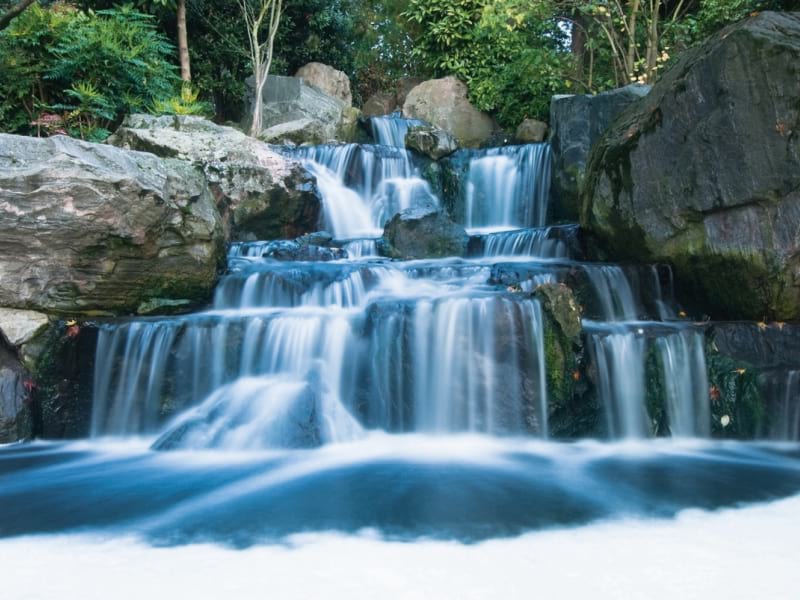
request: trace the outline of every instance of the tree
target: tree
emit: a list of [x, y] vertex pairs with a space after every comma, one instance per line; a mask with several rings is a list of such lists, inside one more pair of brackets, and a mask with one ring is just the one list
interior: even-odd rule
[[186, 20], [186, 0], [177, 0], [177, 9], [176, 13], [177, 19], [177, 31], [181, 79], [186, 82], [191, 81], [191, 73]]
[[263, 93], [273, 58], [274, 41], [278, 31], [283, 5], [283, 0], [237, 0], [245, 22], [250, 52], [250, 57], [253, 75], [254, 100], [252, 106], [252, 119], [249, 134], [254, 137], [261, 133], [262, 125]]
[[37, 1], [35, 0], [22, 0], [14, 5], [2, 14], [0, 14], [0, 30], [4, 29], [10, 24], [12, 20], [23, 12], [29, 7]]

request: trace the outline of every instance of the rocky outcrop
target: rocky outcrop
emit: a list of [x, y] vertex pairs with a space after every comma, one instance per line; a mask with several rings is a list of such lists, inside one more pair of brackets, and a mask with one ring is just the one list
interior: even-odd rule
[[664, 74], [648, 96], [625, 111], [595, 147], [590, 157], [582, 221], [594, 234], [605, 255], [614, 259], [667, 260], [675, 264], [678, 290], [685, 303], [716, 318], [800, 318], [800, 127], [800, 14], [763, 12], [724, 30], [684, 56]]
[[130, 115], [108, 142], [120, 147], [151, 152], [159, 156], [177, 158], [191, 162], [203, 170], [222, 217], [229, 239], [234, 240], [291, 238], [316, 230], [321, 206], [314, 179], [299, 162], [280, 155], [264, 143], [230, 127], [220, 126], [200, 117], [182, 116], [167, 116], [137, 115]]
[[[263, 120], [263, 129], [259, 137], [262, 141], [279, 144], [317, 144], [340, 141], [348, 142], [352, 141], [354, 116], [358, 114], [353, 108], [338, 98], [330, 95], [296, 77], [271, 76], [264, 87], [262, 116]], [[249, 106], [254, 93], [252, 78], [247, 79]], [[249, 128], [251, 117], [248, 107], [243, 123], [244, 129]]]
[[548, 125], [544, 122], [533, 119], [525, 119], [517, 128], [515, 134], [515, 140], [520, 143], [540, 143], [544, 141], [547, 135]]
[[553, 156], [552, 205], [553, 218], [561, 220], [574, 221], [578, 219], [580, 202], [581, 185], [584, 180], [586, 165], [591, 148], [620, 113], [649, 92], [650, 86], [630, 85], [625, 87], [595, 95], [559, 95], [552, 98], [550, 106], [550, 142]]
[[469, 237], [463, 228], [449, 219], [444, 212], [428, 208], [406, 209], [393, 217], [385, 226], [384, 237], [390, 247], [388, 251], [392, 257], [407, 259], [436, 258], [455, 256], [462, 256], [466, 254]]
[[465, 84], [454, 77], [447, 77], [442, 79], [430, 80], [416, 86], [409, 93], [403, 105], [403, 113], [406, 117], [423, 120], [453, 135], [460, 145], [466, 147], [478, 147], [491, 137], [497, 126], [491, 117], [477, 110], [468, 100], [468, 90]]
[[450, 155], [458, 150], [458, 145], [456, 139], [445, 131], [433, 127], [425, 126], [415, 126], [410, 129], [406, 135], [405, 140], [406, 147], [421, 153], [435, 161]]
[[295, 73], [294, 77], [303, 79], [308, 84], [318, 89], [324, 93], [340, 100], [348, 107], [352, 106], [352, 97], [350, 81], [347, 75], [343, 72], [325, 64], [317, 62], [312, 62], [303, 66]]
[[186, 162], [58, 136], [45, 139], [0, 134], [0, 306], [38, 310], [54, 313], [130, 313], [152, 298], [179, 299], [194, 303], [208, 299], [217, 277], [218, 268], [224, 256], [222, 225], [202, 173]]

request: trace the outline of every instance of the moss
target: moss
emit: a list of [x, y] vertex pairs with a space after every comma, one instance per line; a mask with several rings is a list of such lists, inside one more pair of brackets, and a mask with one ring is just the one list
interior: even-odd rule
[[666, 436], [670, 435], [668, 415], [666, 404], [665, 375], [662, 362], [659, 357], [656, 345], [651, 343], [648, 347], [645, 359], [645, 401], [648, 415], [650, 419], [652, 434], [659, 436]]
[[786, 318], [791, 315], [792, 308], [784, 303], [785, 283], [777, 268], [765, 266], [759, 258], [736, 255], [697, 255], [681, 254], [672, 258], [675, 276], [676, 294], [680, 303], [696, 314], [707, 314], [717, 320], [769, 320]]

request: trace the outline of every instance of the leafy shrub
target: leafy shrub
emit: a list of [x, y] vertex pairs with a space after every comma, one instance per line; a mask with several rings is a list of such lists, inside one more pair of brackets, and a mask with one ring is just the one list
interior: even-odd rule
[[10, 27], [0, 33], [0, 87], [7, 91], [0, 103], [0, 128], [10, 132], [39, 135], [57, 131], [94, 141], [103, 140], [125, 114], [158, 106], [179, 94], [179, 79], [170, 60], [174, 55], [174, 49], [164, 36], [157, 31], [151, 17], [127, 7], [85, 13], [67, 4], [56, 4], [51, 8], [32, 7], [15, 20]]

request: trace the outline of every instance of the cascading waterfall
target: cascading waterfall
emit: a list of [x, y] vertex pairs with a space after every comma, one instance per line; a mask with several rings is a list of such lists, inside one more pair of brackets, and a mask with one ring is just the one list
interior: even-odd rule
[[464, 215], [466, 228], [475, 230], [510, 229], [545, 226], [548, 203], [551, 153], [548, 144], [531, 144], [520, 146], [511, 146], [471, 152], [466, 185]]
[[381, 145], [405, 148], [405, 139], [406, 135], [411, 128], [425, 125], [424, 121], [413, 119], [404, 119], [398, 112], [391, 115], [370, 118], [370, 124], [373, 138], [377, 144]]
[[[545, 227], [550, 147], [540, 144], [468, 152], [464, 225], [480, 229], [473, 261], [452, 259], [406, 262], [376, 260], [381, 225], [396, 212], [412, 206], [440, 205], [400, 142], [412, 123], [394, 116], [371, 121], [379, 145], [327, 145], [289, 150], [316, 174], [324, 205], [324, 223], [349, 256], [347, 260], [288, 262], [276, 261], [282, 242], [250, 242], [231, 245], [228, 271], [217, 287], [213, 305], [204, 312], [178, 317], [133, 320], [101, 327], [96, 365], [93, 434], [99, 435], [161, 434], [158, 448], [246, 448], [311, 446], [357, 438], [367, 430], [445, 434], [461, 432], [548, 437], [546, 323], [538, 300], [491, 284], [491, 260], [512, 259], [530, 267], [532, 275], [518, 286], [524, 293], [575, 272], [583, 273], [593, 294], [594, 319], [584, 319], [611, 437], [645, 437], [654, 432], [647, 406], [650, 379], [656, 376], [669, 419], [669, 432], [677, 436], [707, 436], [709, 421], [702, 336], [687, 324], [665, 321], [673, 316], [670, 283], [656, 267], [646, 276], [656, 280], [640, 286], [622, 267], [574, 262], [575, 228]], [[646, 289], [660, 321], [642, 321], [648, 310], [641, 297]]]

